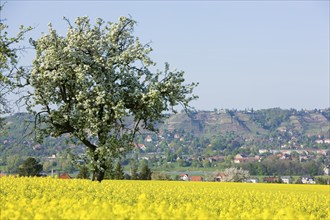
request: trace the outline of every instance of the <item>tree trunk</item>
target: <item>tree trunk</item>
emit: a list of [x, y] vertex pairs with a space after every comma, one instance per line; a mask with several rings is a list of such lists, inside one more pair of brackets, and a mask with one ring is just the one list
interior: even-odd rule
[[92, 181], [95, 181], [96, 180], [100, 182], [104, 179], [105, 171], [97, 170], [96, 169], [93, 173]]
[[[97, 166], [93, 172], [92, 181], [95, 181], [96, 180], [100, 182], [104, 179], [106, 167], [105, 162], [103, 161], [100, 166], [100, 168], [97, 168]], [[98, 159], [99, 158], [98, 155], [94, 155], [94, 161], [96, 162]]]
[[96, 180], [100, 182], [104, 179], [105, 170], [105, 166], [102, 166], [103, 170], [98, 169], [93, 172], [92, 182], [93, 181], [95, 181]]

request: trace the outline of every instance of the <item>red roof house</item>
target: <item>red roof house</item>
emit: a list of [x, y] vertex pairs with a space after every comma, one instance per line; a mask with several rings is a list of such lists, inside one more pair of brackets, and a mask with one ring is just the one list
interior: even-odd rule
[[60, 179], [72, 179], [72, 178], [69, 174], [65, 173], [64, 173], [60, 175], [59, 178]]
[[190, 181], [203, 181], [203, 177], [199, 176], [191, 176], [190, 179]]

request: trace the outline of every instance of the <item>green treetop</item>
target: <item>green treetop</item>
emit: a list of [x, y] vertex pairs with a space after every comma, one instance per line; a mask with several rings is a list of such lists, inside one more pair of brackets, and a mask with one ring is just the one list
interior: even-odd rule
[[105, 22], [101, 19], [97, 19], [96, 24], [92, 25], [88, 17], [79, 17], [72, 26], [68, 20], [69, 27], [66, 36], [60, 36], [49, 24], [49, 33], [32, 42], [36, 50], [36, 55], [29, 78], [33, 91], [28, 102], [28, 110], [41, 109], [41, 111], [35, 111], [37, 128], [40, 138], [50, 135], [55, 137], [67, 133], [81, 141], [87, 148], [87, 155], [90, 167], [93, 172], [93, 180], [102, 181], [107, 165], [111, 161], [132, 149], [134, 136], [141, 127], [148, 130], [154, 130], [154, 123], [161, 121], [164, 112], [174, 111], [174, 106], [182, 105], [185, 109], [189, 109], [189, 102], [197, 97], [191, 94], [196, 83], [184, 84], [184, 71], [170, 71], [168, 63], [164, 66], [166, 70], [153, 72], [149, 69], [154, 63], [148, 56], [152, 49], [149, 44], [142, 44], [137, 37], [132, 35], [136, 21], [122, 16], [117, 23]]

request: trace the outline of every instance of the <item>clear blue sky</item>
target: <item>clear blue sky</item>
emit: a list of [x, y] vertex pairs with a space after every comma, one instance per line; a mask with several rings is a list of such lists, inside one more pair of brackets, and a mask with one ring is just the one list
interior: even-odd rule
[[[201, 97], [191, 104], [198, 110], [211, 110], [215, 108], [242, 109], [248, 108], [261, 109], [274, 107], [304, 109], [325, 108], [329, 106], [329, 1], [170, 1], [12, 1], [8, 0], [0, 17], [10, 26], [10, 34], [14, 34], [20, 24], [36, 27], [27, 37], [39, 38], [42, 32], [47, 32], [47, 25], [50, 21], [60, 33], [65, 33], [67, 26], [62, 16], [74, 21], [77, 16], [89, 16], [93, 20], [98, 17], [108, 21], [117, 21], [119, 16], [130, 16], [138, 22], [135, 33], [145, 43], [151, 42], [154, 51], [151, 56], [161, 70], [166, 60], [174, 68], [185, 71], [186, 82], [200, 82], [199, 86], [194, 92]], [[31, 61], [34, 52], [29, 51], [21, 61], [27, 63]]]

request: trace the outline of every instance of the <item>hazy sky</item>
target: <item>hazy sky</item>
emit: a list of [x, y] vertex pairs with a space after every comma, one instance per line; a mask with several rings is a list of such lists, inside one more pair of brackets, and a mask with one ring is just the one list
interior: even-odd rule
[[[99, 17], [107, 21], [117, 21], [119, 16], [130, 16], [138, 22], [135, 33], [144, 43], [150, 42], [154, 50], [150, 55], [162, 70], [164, 62], [169, 62], [172, 68], [185, 71], [186, 82], [200, 82], [195, 92], [200, 98], [191, 104], [198, 110], [212, 110], [216, 108], [232, 108], [243, 109], [248, 108], [261, 109], [274, 107], [303, 109], [325, 108], [329, 106], [329, 1], [169, 1], [12, 1], [8, 0], [0, 17], [5, 20], [10, 27], [9, 31], [13, 36], [20, 24], [34, 26], [34, 30], [29, 33], [27, 37], [38, 38], [42, 32], [47, 32], [47, 23], [52, 22], [54, 28], [65, 35], [67, 27], [66, 22], [61, 18], [66, 17], [73, 22], [77, 16], [89, 16], [93, 20]], [[33, 51], [29, 51], [22, 60], [26, 63], [30, 63], [33, 57]]]

